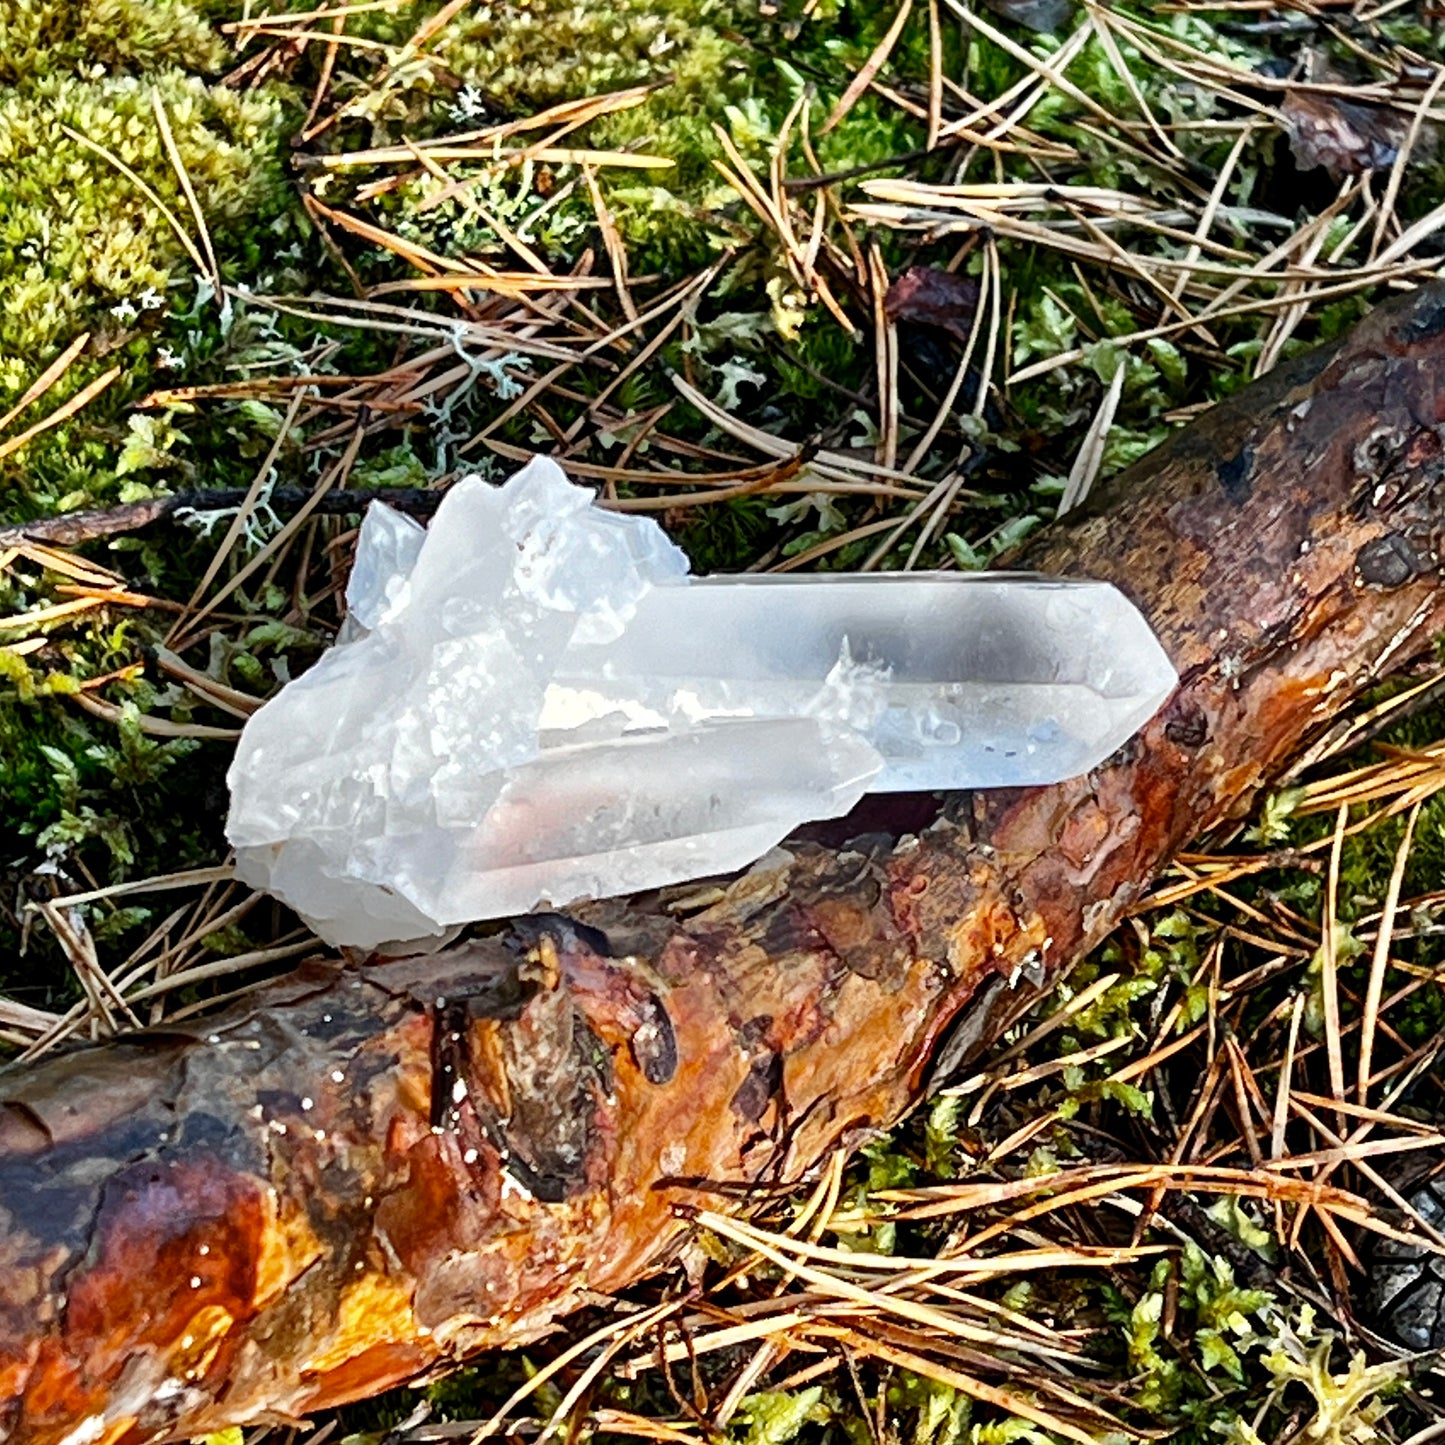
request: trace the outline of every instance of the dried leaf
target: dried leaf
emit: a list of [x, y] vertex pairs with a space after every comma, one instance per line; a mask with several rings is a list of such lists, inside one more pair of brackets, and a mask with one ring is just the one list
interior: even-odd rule
[[932, 326], [945, 330], [966, 345], [972, 327], [980, 293], [979, 282], [940, 268], [915, 266], [906, 270], [891, 283], [884, 300], [885, 311], [891, 320]]
[[1397, 159], [1405, 131], [1405, 121], [1395, 112], [1384, 107], [1343, 100], [1333, 95], [1307, 91], [1290, 91], [1281, 107], [1281, 120], [1297, 165], [1302, 171], [1321, 166], [1335, 179], [1390, 167]]

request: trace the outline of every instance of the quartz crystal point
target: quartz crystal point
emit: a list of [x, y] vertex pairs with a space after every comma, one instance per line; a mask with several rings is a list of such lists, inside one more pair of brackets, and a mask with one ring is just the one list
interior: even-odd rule
[[656, 589], [643, 596], [625, 633], [607, 647], [574, 645], [566, 649], [543, 708], [542, 728], [567, 725], [590, 711], [605, 714], [623, 709], [658, 726], [698, 717], [757, 714], [821, 716], [857, 729], [881, 752], [884, 766], [868, 791], [885, 792], [1048, 784], [1084, 772], [1126, 740], [1152, 715], [1178, 678], [1139, 612], [1113, 586], [1018, 574], [886, 573], [876, 574], [754, 575], [693, 580], [686, 588]]
[[427, 535], [424, 527], [390, 506], [379, 504], [369, 507], [363, 519], [347, 591], [347, 623], [355, 637], [374, 629], [405, 606], [410, 596], [410, 578]]
[[467, 477], [448, 492], [428, 530], [377, 503], [364, 520], [348, 592], [348, 620], [336, 647], [248, 720], [229, 775], [238, 877], [285, 900], [329, 943], [367, 948], [435, 939], [464, 922], [645, 889], [746, 867], [803, 822], [845, 814], [865, 792], [1048, 783], [1089, 769], [1143, 724], [1173, 687], [1176, 675], [1144, 620], [1112, 586], [1037, 577], [937, 574], [691, 579], [681, 553], [652, 520], [603, 511], [550, 460], [537, 458], [502, 487]]

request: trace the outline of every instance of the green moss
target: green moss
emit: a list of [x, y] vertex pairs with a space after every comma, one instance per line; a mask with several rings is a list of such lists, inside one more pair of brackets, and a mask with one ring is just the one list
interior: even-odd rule
[[95, 77], [115, 69], [150, 69], [169, 65], [199, 72], [217, 72], [225, 65], [227, 48], [208, 19], [191, 0], [85, 0], [54, 4], [54, 0], [6, 0], [0, 7], [0, 85], [19, 89], [32, 84], [36, 77], [70, 71]]
[[[129, 410], [147, 387], [245, 345], [251, 324], [240, 315], [227, 326], [161, 209], [96, 146], [142, 177], [194, 240], [198, 231], [155, 119], [153, 96], [163, 104], [182, 164], [198, 196], [225, 280], [256, 282], [295, 225], [284, 157], [296, 114], [284, 87], [244, 92], [221, 83], [231, 52], [203, 5], [102, 0], [0, 0], [0, 327], [0, 413], [83, 331], [92, 339], [62, 380], [8, 429], [7, 437], [56, 408], [111, 366], [120, 376], [96, 402], [0, 462], [0, 521], [18, 520], [125, 500], [201, 475], [224, 482], [249, 463], [222, 421], [183, 433], [170, 415]], [[185, 696], [139, 682], [110, 684], [105, 696], [123, 709], [120, 726], [89, 718], [68, 697], [80, 684], [132, 662], [164, 633], [163, 615], [92, 614], [46, 627], [43, 649], [25, 656], [0, 649], [0, 793], [7, 807], [0, 884], [13, 899], [39, 862], [81, 865], [94, 878], [137, 876], [216, 857], [224, 798], [221, 750], [155, 741], [137, 726], [141, 713], [186, 717]], [[141, 592], [185, 596], [206, 556], [179, 535], [167, 546], [125, 541], [108, 557]], [[60, 577], [17, 563], [0, 576], [0, 616], [55, 602]], [[5, 968], [5, 983], [30, 1001], [66, 991], [70, 980], [39, 939], [22, 969]], [[111, 920], [111, 943], [142, 922], [142, 912]], [[0, 941], [12, 958], [16, 920], [0, 912]]]
[[282, 158], [290, 118], [283, 90], [237, 91], [220, 83], [229, 50], [200, 6], [176, 0], [157, 5], [120, 0], [0, 0], [0, 232], [0, 411], [6, 408], [79, 332], [92, 334], [87, 350], [26, 423], [79, 390], [109, 366], [120, 365], [123, 378], [75, 425], [57, 429], [0, 464], [0, 514], [14, 517], [105, 502], [116, 496], [114, 460], [126, 433], [107, 429], [166, 359], [179, 364], [219, 328], [219, 309], [195, 306], [197, 277], [186, 250], [159, 207], [98, 148], [135, 172], [160, 198], [194, 242], [198, 232], [153, 113], [154, 96], [163, 103], [182, 164], [196, 191], [225, 277], [252, 275], [258, 242], [292, 203]]
[[168, 290], [190, 283], [182, 246], [153, 204], [116, 169], [66, 136], [67, 127], [108, 150], [144, 177], [193, 232], [175, 172], [162, 151], [150, 99], [157, 92], [166, 106], [181, 155], [224, 254], [227, 232], [239, 222], [256, 225], [270, 193], [273, 210], [279, 175], [274, 155], [281, 106], [273, 97], [241, 95], [169, 68], [143, 80], [131, 74], [92, 79], [52, 74], [32, 86], [0, 94], [0, 162], [11, 179], [0, 193], [0, 396], [12, 395], [29, 382], [44, 359], [82, 327], [99, 328], [112, 347], [171, 306]]

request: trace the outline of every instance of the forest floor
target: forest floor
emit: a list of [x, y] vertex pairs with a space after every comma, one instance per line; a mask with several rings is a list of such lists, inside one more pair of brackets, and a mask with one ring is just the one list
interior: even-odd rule
[[[19, 1055], [173, 1016], [260, 981], [314, 944], [293, 918], [227, 877], [224, 773], [240, 722], [334, 638], [359, 508], [379, 488], [417, 512], [461, 474], [500, 478], [543, 449], [612, 504], [655, 513], [699, 570], [981, 568], [1207, 406], [1445, 266], [1445, 14], [1412, 0], [1093, 4], [1093, 0], [609, 0], [296, 0], [0, 0], [0, 1042]], [[583, 1342], [487, 1359], [437, 1385], [347, 1410], [320, 1425], [329, 1438], [468, 1439], [475, 1433], [779, 1445], [846, 1436], [857, 1445], [1076, 1440], [1419, 1442], [1445, 1435], [1426, 1354], [1380, 1308], [1379, 1225], [1445, 1213], [1411, 1182], [1439, 1156], [1445, 909], [1445, 720], [1433, 658], [1336, 725], [1241, 825], [1182, 856], [1127, 925], [1019, 1029], [891, 1136], [825, 1170], [814, 1191], [701, 1232], [686, 1266], [578, 1326]], [[918, 1263], [964, 1243], [998, 1259], [958, 1298]], [[942, 1347], [929, 1309], [989, 1322], [992, 1344]], [[1330, 1183], [1361, 1204], [1341, 1212], [1259, 1179]], [[1345, 1118], [1319, 1107], [1339, 1070], [1361, 1084]], [[53, 545], [7, 539], [4, 526], [65, 519]], [[1420, 1298], [1427, 1346], [1445, 1345], [1445, 1304]], [[637, 1338], [636, 1309], [673, 1298], [660, 1334]], [[826, 1329], [791, 1308], [805, 1291], [833, 1302]], [[883, 1311], [889, 1349], [850, 1347]], [[1022, 1202], [1017, 1183], [1051, 1173], [1054, 1192]]]

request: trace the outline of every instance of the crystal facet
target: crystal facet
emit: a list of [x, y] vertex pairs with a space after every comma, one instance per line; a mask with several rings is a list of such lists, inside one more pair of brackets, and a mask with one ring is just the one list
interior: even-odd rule
[[576, 715], [581, 697], [596, 710], [643, 706], [658, 724], [740, 713], [826, 716], [860, 730], [883, 755], [884, 767], [868, 791], [883, 792], [1045, 784], [1086, 771], [1145, 723], [1177, 680], [1168, 659], [1137, 610], [1113, 586], [1026, 575], [895, 572], [891, 574], [754, 575], [695, 580], [688, 586], [646, 593], [625, 633], [607, 647], [569, 646], [547, 692], [542, 725]]
[[248, 721], [229, 775], [238, 877], [287, 901], [330, 943], [366, 947], [436, 938], [458, 923], [654, 887], [745, 867], [803, 822], [845, 814], [865, 792], [1047, 783], [1088, 769], [1150, 717], [1177, 679], [1146, 623], [1112, 586], [1042, 578], [941, 574], [697, 579], [655, 522], [601, 510], [549, 460], [538, 458], [500, 488], [471, 477], [452, 487], [428, 530], [377, 503], [366, 514], [348, 593], [348, 623], [336, 647]]

